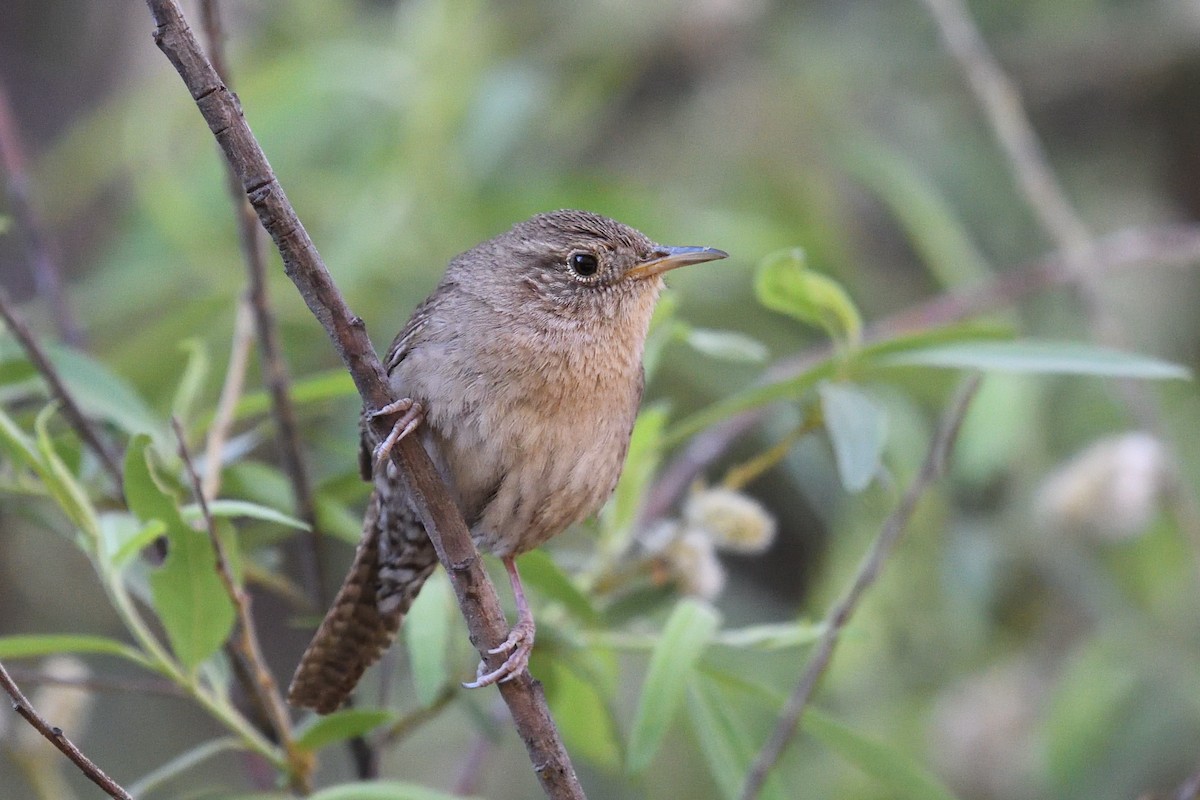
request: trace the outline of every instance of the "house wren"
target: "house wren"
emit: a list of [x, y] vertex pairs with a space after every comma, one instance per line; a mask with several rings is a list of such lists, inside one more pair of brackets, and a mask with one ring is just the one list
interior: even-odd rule
[[643, 388], [642, 351], [649, 323], [667, 269], [727, 257], [720, 249], [660, 246], [633, 228], [590, 212], [566, 210], [537, 215], [453, 259], [436, 289], [416, 310], [391, 346], [384, 365], [399, 401], [382, 412], [398, 415], [392, 435], [373, 447], [364, 424], [364, 476], [374, 482], [361, 540], [350, 572], [296, 671], [289, 690], [289, 703], [328, 713], [342, 705], [365, 670], [388, 647], [422, 585], [438, 563], [435, 551], [386, 453], [399, 438], [415, 430], [445, 480], [479, 548], [500, 558], [510, 576], [519, 619], [497, 652], [509, 653], [505, 664], [467, 686], [483, 686], [514, 676], [527, 667], [535, 626], [513, 560], [595, 511], [614, 490], [624, 461]]

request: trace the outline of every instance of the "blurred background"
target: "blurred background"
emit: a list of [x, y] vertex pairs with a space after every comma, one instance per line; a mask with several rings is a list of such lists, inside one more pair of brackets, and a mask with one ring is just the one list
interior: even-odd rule
[[[721, 0], [595, 3], [343, 0], [223, 1], [231, 79], [273, 167], [348, 300], [383, 349], [453, 255], [538, 211], [577, 206], [615, 217], [666, 243], [720, 246], [731, 259], [670, 276], [675, 316], [697, 327], [735, 331], [765, 346], [732, 360], [671, 340], [646, 390], [678, 419], [753, 382], [769, 362], [820, 344], [824, 336], [755, 303], [752, 274], [766, 253], [801, 245], [811, 266], [840, 280], [870, 322], [953, 288], [976, 286], [1057, 249], [1030, 210], [963, 74], [923, 2]], [[1167, 500], [1193, 497], [1200, 478], [1200, 404], [1189, 382], [1147, 386], [1161, 425], [1140, 435], [1115, 386], [1097, 379], [988, 376], [965, 430], [951, 477], [934, 491], [845, 637], [817, 700], [823, 711], [927, 766], [963, 799], [1167, 797], [1200, 768], [1200, 546]], [[193, 347], [211, 361], [199, 406], [216, 403], [244, 272], [221, 164], [209, 132], [153, 40], [144, 5], [7, 0], [0, 25], [0, 78], [25, 148], [31, 198], [62, 263], [65, 296], [85, 349], [132, 385], [155, 413], [167, 413]], [[1200, 4], [1192, 0], [973, 0], [969, 9], [1021, 96], [1069, 198], [1093, 235], [1195, 221], [1200, 213]], [[731, 625], [823, 616], [921, 458], [955, 376], [920, 372], [872, 387], [889, 417], [887, 479], [854, 496], [839, 488], [827, 442], [810, 436], [746, 489], [778, 519], [779, 535], [766, 555], [723, 557], [728, 579], [716, 602]], [[120, 630], [89, 567], [46, 508], [5, 494], [0, 512], [0, 633]], [[1195, 367], [1200, 354], [1195, 263], [1113, 270], [1095, 284], [1103, 308], [1120, 323], [1127, 348]], [[100, 691], [80, 744], [113, 775], [136, 778], [217, 730], [192, 704], [173, 697]], [[321, 491], [339, 502], [351, 536], [367, 489], [356, 478], [357, 399], [347, 394], [301, 407], [306, 460]], [[385, 756], [385, 773], [446, 789], [488, 712], [485, 698], [459, 702]], [[635, 781], [585, 759], [580, 768], [593, 797], [719, 797], [694, 736], [680, 724], [650, 769]], [[802, 733], [784, 761], [785, 779], [803, 797], [886, 798], [892, 790]], [[270, 292], [292, 372], [299, 379], [339, 367], [335, 354], [270, 253]], [[1028, 296], [1003, 318], [1024, 334], [1083, 341], [1092, 335], [1080, 302], [1066, 290]], [[0, 282], [46, 338], [60, 336], [12, 224], [0, 237]], [[256, 605], [272, 665], [287, 676], [309, 635], [285, 601], [264, 592]], [[535, 793], [518, 739], [502, 726], [476, 791], [494, 799]], [[795, 426], [797, 408], [777, 408], [706, 474], [711, 483]], [[190, 797], [247, 784], [241, 759], [224, 755], [155, 796]], [[802, 670], [806, 651], [787, 650], [753, 663], [783, 693]], [[259, 459], [272, 461], [272, 431], [261, 422], [240, 442]], [[326, 783], [352, 774], [344, 752], [330, 750], [319, 773]], [[763, 706], [742, 720], [754, 744], [766, 737], [773, 711]], [[20, 774], [0, 760], [0, 796], [28, 796]], [[133, 677], [131, 668], [96, 658], [95, 673]], [[255, 472], [228, 474], [229, 492], [249, 491]], [[351, 548], [337, 545], [327, 570], [340, 575]], [[585, 545], [568, 536], [564, 561]]]

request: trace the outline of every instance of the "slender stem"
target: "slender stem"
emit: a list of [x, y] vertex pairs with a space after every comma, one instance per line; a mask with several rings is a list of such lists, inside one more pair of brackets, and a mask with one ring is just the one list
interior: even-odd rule
[[770, 772], [797, 731], [800, 720], [819, 680], [828, 666], [841, 633], [864, 595], [876, 581], [928, 487], [943, 474], [951, 451], [967, 411], [980, 383], [979, 375], [973, 374], [965, 380], [945, 414], [921, 468], [896, 507], [889, 515], [856, 572], [848, 589], [826, 616], [824, 632], [806, 669], [787, 702], [770, 737], [764, 745], [747, 774], [741, 795], [742, 800], [751, 800], [758, 796]]
[[225, 550], [207, 503], [200, 480], [187, 447], [185, 434], [177, 418], [172, 418], [172, 425], [177, 438], [179, 453], [196, 497], [215, 556], [217, 573], [235, 608], [239, 631], [238, 646], [252, 673], [251, 689], [255, 694], [288, 758], [293, 786], [305, 794], [311, 792], [311, 774], [314, 766], [311, 756], [296, 747], [290, 718], [275, 680], [261, 651], [248, 595], [235, 581]]
[[208, 428], [205, 443], [205, 472], [202, 482], [203, 497], [209, 502], [216, 499], [220, 489], [222, 472], [224, 446], [236, 417], [236, 406], [243, 393], [250, 350], [253, 342], [252, 317], [249, 299], [238, 302], [231, 342], [229, 360], [214, 416]]
[[0, 663], [0, 687], [11, 697], [14, 710], [75, 764], [86, 777], [102, 789], [109, 796], [118, 800], [134, 800], [130, 794], [85, 755], [64, 733], [60, 728], [54, 727], [38, 714], [20, 690], [2, 663]]
[[[307, 546], [303, 552], [304, 566], [317, 608], [323, 608], [329, 604], [330, 592], [322, 558], [326, 540], [318, 523], [313, 489], [303, 457], [296, 412], [291, 389], [291, 378], [268, 297], [266, 263], [260, 227], [254, 210], [247, 200], [237, 173], [230, 164], [226, 163], [227, 188], [234, 206], [240, 245], [248, 279], [248, 303], [254, 319], [264, 383], [270, 397], [281, 462], [291, 484], [297, 516], [310, 526], [304, 540]], [[218, 0], [201, 0], [200, 8], [209, 57], [215, 70], [227, 87], [231, 85], [230, 73], [225, 56]]]
[[61, 403], [64, 415], [81, 440], [97, 457], [120, 494], [123, 490], [122, 470], [115, 455], [104, 445], [99, 435], [74, 398], [35, 335], [16, 310], [4, 292], [0, 290], [0, 314], [9, 330], [21, 345], [30, 361], [46, 382], [52, 395]]
[[[275, 175], [242, 114], [242, 107], [209, 64], [175, 0], [146, 0], [156, 25], [155, 42], [179, 73], [230, 162], [260, 220], [281, 253], [285, 271], [325, 330], [352, 377], [367, 410], [381, 409], [396, 401], [361, 319], [351, 312]], [[391, 452], [408, 494], [454, 587], [473, 644], [493, 669], [503, 657], [487, 653], [506, 639], [507, 626], [498, 597], [459, 512], [418, 437], [404, 437]], [[526, 671], [500, 687], [544, 792], [551, 798], [581, 798], [585, 797], [540, 687]], [[380, 440], [386, 437], [391, 420], [384, 416], [372, 421]]]

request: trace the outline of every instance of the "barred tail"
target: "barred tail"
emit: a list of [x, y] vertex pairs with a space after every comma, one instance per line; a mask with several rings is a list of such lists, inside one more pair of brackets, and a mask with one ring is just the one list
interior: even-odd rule
[[[335, 711], [346, 701], [367, 668], [374, 663], [391, 644], [412, 601], [436, 564], [436, 556], [422, 529], [398, 536], [394, 526], [406, 516], [389, 514], [395, 497], [383, 499], [377, 491], [372, 497], [364, 521], [364, 533], [351, 568], [330, 609], [302, 657], [288, 689], [288, 701], [292, 706], [313, 708], [321, 715]], [[419, 568], [403, 570], [406, 581], [400, 586], [394, 581], [397, 561]]]

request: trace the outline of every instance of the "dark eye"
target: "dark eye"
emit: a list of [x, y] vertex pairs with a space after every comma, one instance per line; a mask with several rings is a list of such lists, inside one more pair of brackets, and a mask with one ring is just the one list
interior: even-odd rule
[[568, 258], [568, 264], [571, 270], [580, 277], [590, 277], [595, 275], [599, 269], [599, 263], [597, 258], [594, 254], [586, 252], [574, 252]]

